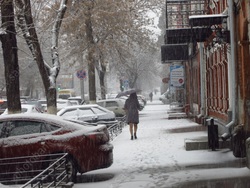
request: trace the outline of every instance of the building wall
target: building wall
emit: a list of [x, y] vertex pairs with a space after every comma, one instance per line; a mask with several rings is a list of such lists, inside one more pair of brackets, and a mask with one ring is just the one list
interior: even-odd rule
[[[201, 99], [201, 92], [205, 92], [205, 101], [203, 105], [205, 114], [202, 114], [203, 116], [215, 118], [221, 125], [226, 125], [229, 120], [228, 112], [229, 106], [229, 98], [228, 75], [228, 58], [229, 44], [225, 43], [221, 44], [215, 41], [215, 35], [212, 35], [204, 45], [204, 49], [203, 54], [204, 59], [202, 60], [199, 59], [201, 53], [197, 53], [195, 58], [192, 59], [190, 65], [187, 66], [189, 73], [190, 78], [187, 87], [188, 95], [188, 102], [191, 106], [191, 113], [195, 116], [202, 112], [199, 110], [202, 108]], [[222, 0], [224, 1], [219, 1], [212, 6], [208, 6], [209, 8], [208, 10], [209, 14], [219, 14], [225, 11], [228, 6], [226, 0]], [[200, 67], [200, 63], [204, 63], [205, 73], [205, 85], [206, 91], [201, 91], [201, 82]]]
[[[235, 66], [236, 68], [236, 87], [234, 88], [236, 91], [236, 104], [232, 104], [229, 106], [230, 97], [229, 92], [230, 92], [229, 83], [229, 64], [231, 61], [230, 43], [217, 44], [213, 42], [214, 36], [212, 36], [210, 40], [205, 43], [205, 52], [204, 52], [206, 68], [206, 115], [217, 119], [222, 125], [226, 125], [231, 119], [230, 109], [235, 108], [236, 112], [236, 120], [233, 126], [243, 125], [246, 132], [250, 132], [250, 63], [250, 51], [249, 47], [250, 43], [249, 41], [250, 35], [250, 0], [243, 0], [241, 1], [232, 1], [235, 3], [235, 25], [234, 30], [235, 34], [236, 62]], [[216, 2], [214, 7], [209, 9], [209, 14], [219, 14], [225, 11], [228, 6], [228, 1], [226, 0]], [[196, 105], [194, 91], [191, 91], [192, 96], [189, 100], [191, 103]], [[195, 66], [190, 69], [195, 74], [189, 76], [197, 76]], [[190, 84], [193, 85], [195, 78], [190, 78]], [[188, 89], [191, 90], [192, 86]]]
[[249, 18], [249, 9], [250, 5], [249, 0], [244, 0], [246, 1], [241, 1], [236, 8], [237, 12], [236, 17], [236, 27], [237, 49], [237, 68], [238, 92], [238, 97], [239, 107], [238, 111], [239, 115], [239, 119], [238, 124], [243, 125], [245, 129], [249, 132], [250, 128], [250, 76], [249, 53]]
[[229, 98], [228, 93], [228, 69], [227, 50], [228, 50], [226, 45], [225, 44], [218, 47], [212, 46], [211, 49], [208, 49], [208, 53], [206, 55], [206, 74], [207, 86], [206, 84], [207, 90], [207, 110], [208, 116], [213, 117], [225, 124], [228, 122], [228, 110], [229, 106], [228, 102]]

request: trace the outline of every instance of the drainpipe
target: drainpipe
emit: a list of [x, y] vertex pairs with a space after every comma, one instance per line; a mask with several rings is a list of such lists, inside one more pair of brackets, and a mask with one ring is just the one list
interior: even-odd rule
[[221, 138], [224, 140], [226, 140], [232, 136], [232, 130], [234, 123], [235, 125], [236, 119], [236, 80], [235, 75], [236, 71], [235, 67], [236, 63], [235, 57], [236, 59], [235, 40], [235, 32], [234, 28], [235, 24], [234, 13], [234, 4], [233, 0], [228, 0], [229, 8], [228, 15], [229, 13], [229, 20], [230, 40], [230, 51], [231, 55], [229, 59], [228, 68], [229, 89], [229, 109], [228, 111], [232, 113], [228, 115], [230, 116], [231, 115], [231, 121], [225, 126], [227, 132], [222, 135]]
[[201, 93], [201, 100], [200, 115], [199, 113], [198, 118], [204, 116], [205, 114], [205, 95], [206, 91], [205, 84], [205, 70], [204, 53], [204, 43], [200, 43], [200, 69], [201, 85], [200, 91]]

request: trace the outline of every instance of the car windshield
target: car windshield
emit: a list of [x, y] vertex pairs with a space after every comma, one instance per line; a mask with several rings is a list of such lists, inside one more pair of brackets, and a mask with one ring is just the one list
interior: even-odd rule
[[7, 101], [1, 101], [0, 99], [0, 109], [3, 109], [7, 108]]
[[29, 110], [26, 108], [22, 108], [21, 111], [23, 113], [27, 112]]

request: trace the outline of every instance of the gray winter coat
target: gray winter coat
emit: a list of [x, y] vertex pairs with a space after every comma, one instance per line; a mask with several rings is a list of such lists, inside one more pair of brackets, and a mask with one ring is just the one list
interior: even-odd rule
[[127, 123], [130, 124], [128, 123], [133, 123], [138, 124], [139, 122], [139, 112], [138, 112], [140, 108], [140, 107], [139, 103], [137, 99], [133, 100], [132, 100], [129, 98], [128, 98], [125, 103], [124, 109], [125, 109], [127, 113], [126, 112]]

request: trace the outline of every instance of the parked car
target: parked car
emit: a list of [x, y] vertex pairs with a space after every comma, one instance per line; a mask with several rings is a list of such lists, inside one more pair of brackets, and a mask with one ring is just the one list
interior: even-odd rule
[[86, 105], [69, 106], [62, 108], [57, 114], [58, 116], [62, 116], [68, 119], [72, 119], [84, 121], [88, 122], [92, 122], [92, 123], [100, 121], [113, 121], [115, 120], [115, 116], [114, 112], [111, 111], [96, 104], [90, 104]]
[[163, 102], [165, 104], [169, 104], [170, 102], [171, 95], [170, 90], [168, 90], [162, 94], [159, 98], [159, 100]]
[[[35, 104], [21, 104], [21, 113], [29, 113], [27, 114], [34, 113], [42, 113], [37, 107]], [[6, 115], [10, 114], [8, 112], [8, 108], [4, 109], [6, 110], [0, 115]]]
[[43, 112], [47, 112], [47, 100], [45, 99], [41, 99], [39, 100], [38, 100], [41, 105], [42, 105], [43, 111]]
[[116, 116], [117, 117], [121, 117], [125, 115], [126, 113], [124, 109], [125, 101], [125, 100], [117, 98], [112, 98], [114, 99], [107, 99], [99, 100], [98, 99], [97, 104], [103, 107], [108, 109], [109, 110], [114, 112]]
[[41, 102], [39, 100], [33, 99], [34, 100], [30, 99], [29, 100], [25, 100], [20, 103], [23, 104], [28, 104], [33, 105], [37, 108], [36, 109], [42, 113], [44, 112], [44, 109]]
[[58, 92], [58, 98], [61, 99], [68, 99], [70, 97], [75, 97], [76, 96], [75, 93], [74, 89], [60, 89]]
[[[67, 165], [67, 174], [70, 181], [75, 181], [77, 172], [82, 173], [98, 169], [109, 167], [113, 162], [113, 146], [109, 142], [109, 135], [105, 125], [90, 126], [86, 126], [66, 120], [59, 116], [47, 114], [38, 114], [30, 116], [29, 114], [11, 114], [13, 115], [1, 116], [0, 119], [0, 162], [1, 166], [0, 171], [0, 180], [4, 178], [15, 178], [29, 172], [35, 175], [48, 167], [51, 162], [48, 161], [54, 156], [50, 154], [68, 153], [66, 160]], [[14, 157], [17, 163], [9, 163]]]
[[7, 107], [7, 100], [5, 99], [0, 99], [0, 114], [2, 114], [5, 110]]
[[[66, 99], [57, 99], [57, 111], [61, 110], [64, 107], [68, 106], [79, 105], [79, 102], [76, 98], [75, 100], [71, 99], [72, 100]], [[47, 112], [47, 103], [46, 99], [41, 99], [40, 98], [39, 103], [41, 103], [43, 111], [46, 112]]]
[[69, 106], [78, 105], [79, 103], [75, 101], [73, 102], [72, 102], [67, 99], [58, 99], [57, 102], [57, 111], [59, 111], [63, 108]]
[[138, 99], [142, 100], [144, 104], [144, 107], [147, 103], [147, 100], [145, 96], [141, 95], [137, 95], [138, 97]]
[[83, 101], [82, 98], [79, 96], [75, 96], [77, 97], [69, 97], [68, 100], [71, 101], [79, 101], [77, 102], [81, 105], [85, 103], [84, 99]]

